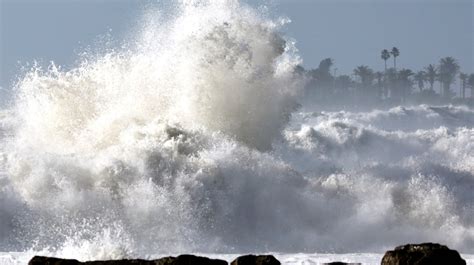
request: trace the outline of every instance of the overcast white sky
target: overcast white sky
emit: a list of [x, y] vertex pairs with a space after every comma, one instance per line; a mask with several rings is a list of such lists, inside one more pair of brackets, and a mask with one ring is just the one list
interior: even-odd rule
[[[398, 60], [398, 66], [418, 70], [431, 63], [437, 63], [441, 57], [452, 56], [458, 60], [464, 72], [473, 72], [474, 5], [472, 0], [295, 0], [265, 0], [263, 1], [245, 1], [255, 5], [267, 4], [275, 16], [288, 16], [293, 22], [285, 28], [285, 34], [297, 40], [297, 45], [307, 68], [316, 67], [323, 58], [330, 57], [334, 59], [338, 70], [338, 74], [349, 73], [358, 65], [368, 65], [375, 69], [383, 69], [383, 62], [380, 58], [380, 51], [384, 48], [398, 47], [402, 53]], [[0, 86], [7, 87], [19, 72], [19, 65], [36, 59], [45, 62], [54, 61], [61, 65], [71, 65], [79, 52], [110, 31], [117, 40], [127, 35], [140, 16], [141, 10], [151, 2], [158, 2], [165, 6], [171, 1], [150, 1], [101, 0], [95, 1], [61, 0], [0, 0]]]

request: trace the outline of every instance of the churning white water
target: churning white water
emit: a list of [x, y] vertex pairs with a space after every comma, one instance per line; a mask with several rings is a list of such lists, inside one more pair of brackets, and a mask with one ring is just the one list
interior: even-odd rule
[[155, 253], [202, 252], [206, 253], [283, 252], [381, 252], [403, 243], [429, 241], [439, 242], [464, 252], [473, 252], [474, 246], [474, 110], [463, 107], [400, 107], [369, 112], [311, 112], [296, 108], [304, 80], [293, 71], [300, 61], [292, 41], [278, 33], [285, 21], [275, 21], [236, 1], [183, 1], [177, 5], [175, 14], [164, 17], [154, 11], [144, 16], [146, 21], [134, 40], [128, 41], [126, 49], [109, 50], [96, 56], [86, 55], [75, 69], [65, 71], [53, 65], [49, 69], [32, 68], [16, 86], [13, 107], [1, 113], [0, 236], [0, 251], [10, 252], [27, 250], [78, 259], [145, 257]]

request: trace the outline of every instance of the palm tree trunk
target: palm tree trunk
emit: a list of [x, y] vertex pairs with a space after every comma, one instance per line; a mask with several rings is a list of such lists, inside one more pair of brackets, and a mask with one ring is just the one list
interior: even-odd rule
[[465, 99], [465, 93], [466, 89], [465, 82], [463, 82], [462, 89], [462, 98]]
[[444, 95], [447, 99], [449, 96], [450, 86], [448, 82], [445, 82], [443, 86], [444, 88]]

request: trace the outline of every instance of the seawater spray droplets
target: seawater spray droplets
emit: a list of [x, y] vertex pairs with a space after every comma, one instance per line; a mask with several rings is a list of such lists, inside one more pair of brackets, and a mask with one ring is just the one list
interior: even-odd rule
[[[206, 1], [182, 2], [182, 8], [176, 17], [159, 25], [147, 25], [135, 52], [106, 54], [95, 61], [90, 62], [68, 72], [49, 71], [44, 74], [37, 73], [23, 80], [20, 84], [18, 105], [24, 120], [23, 127], [31, 126], [48, 145], [56, 136], [61, 145], [69, 139], [73, 143], [94, 142], [101, 141], [101, 136], [115, 138], [123, 128], [120, 124], [131, 120], [147, 120], [158, 118], [193, 128], [202, 127], [215, 131], [221, 131], [253, 147], [260, 149], [269, 149], [272, 141], [285, 123], [293, 103], [294, 96], [301, 84], [293, 75], [293, 69], [299, 61], [297, 57], [291, 61], [283, 55], [289, 50], [284, 39], [278, 35], [276, 25], [261, 18], [256, 12], [233, 1], [224, 1], [212, 4]], [[45, 119], [36, 116], [40, 112]], [[158, 37], [149, 39], [148, 35]]]
[[[27, 211], [18, 213], [23, 232], [18, 240], [36, 240], [35, 248], [49, 248], [55, 239], [54, 248], [60, 252], [62, 244], [69, 250], [75, 243], [79, 249], [95, 240], [90, 234], [121, 234], [120, 238], [107, 236], [119, 246], [130, 245], [131, 250], [145, 252], [154, 249], [168, 251], [202, 249], [209, 240], [216, 242], [214, 248], [233, 247], [226, 236], [224, 222], [242, 210], [239, 205], [225, 205], [227, 189], [238, 197], [240, 188], [249, 186], [245, 181], [253, 175], [253, 170], [288, 171], [284, 165], [276, 167], [270, 162], [264, 166], [259, 161], [260, 152], [254, 150], [269, 150], [289, 118], [296, 94], [303, 83], [292, 73], [299, 59], [279, 34], [277, 25], [250, 8], [235, 1], [185, 1], [180, 3], [175, 15], [165, 21], [153, 20], [147, 22], [135, 41], [137, 47], [129, 51], [108, 51], [94, 59], [89, 57], [72, 70], [64, 71], [53, 65], [45, 71], [35, 68], [18, 83], [14, 110], [18, 121], [14, 136], [9, 140], [7, 168], [9, 181], [26, 205]], [[216, 152], [230, 160], [223, 164]], [[226, 179], [230, 176], [238, 182], [237, 187]], [[229, 226], [240, 227], [238, 223], [232, 222]], [[82, 232], [71, 233], [75, 228]], [[264, 222], [256, 221], [263, 227]]]
[[468, 251], [473, 239], [472, 185], [473, 181], [473, 110], [462, 107], [402, 107], [365, 113], [345, 112], [292, 112], [303, 81], [293, 72], [299, 61], [293, 42], [278, 34], [281, 24], [236, 1], [180, 1], [172, 15], [147, 13], [138, 36], [125, 45], [129, 50], [110, 50], [85, 60], [69, 72], [55, 67], [45, 70], [33, 69], [17, 84], [14, 110], [0, 117], [3, 131], [0, 151], [5, 155], [0, 176], [0, 222], [1, 247], [10, 251], [28, 249], [70, 258], [100, 259], [188, 252], [258, 252], [263, 251], [306, 252], [380, 252], [401, 242], [416, 241], [441, 241], [461, 251]]
[[[217, 8], [212, 4], [203, 7], [199, 5], [187, 7], [179, 18], [164, 26], [170, 32], [163, 41], [171, 44], [165, 46], [157, 40], [142, 46], [145, 53], [152, 53], [153, 60], [164, 63], [157, 65], [156, 73], [164, 71], [167, 76], [171, 76], [171, 82], [167, 82], [167, 95], [173, 95], [170, 99], [173, 104], [167, 111], [181, 123], [202, 125], [213, 130], [219, 130], [236, 137], [240, 140], [260, 149], [268, 149], [272, 139], [285, 122], [285, 115], [289, 112], [295, 92], [300, 85], [293, 75], [293, 69], [299, 61], [296, 57], [282, 69], [286, 42], [277, 34], [275, 25], [263, 22], [253, 10], [234, 7]], [[167, 55], [173, 56], [170, 60], [160, 60]], [[169, 68], [173, 69], [171, 73], [167, 73]], [[154, 27], [151, 31], [158, 30]], [[160, 34], [150, 34], [155, 36]]]

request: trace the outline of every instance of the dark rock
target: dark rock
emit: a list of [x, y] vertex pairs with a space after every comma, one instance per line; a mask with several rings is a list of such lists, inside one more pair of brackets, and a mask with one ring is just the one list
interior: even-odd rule
[[270, 255], [261, 255], [257, 256], [253, 255], [244, 255], [246, 256], [241, 256], [237, 258], [233, 261], [232, 260], [231, 265], [280, 265], [281, 263], [274, 256]]
[[29, 261], [28, 265], [75, 265], [80, 264], [80, 262], [76, 260], [70, 259], [62, 259], [50, 257], [39, 256], [35, 256]]
[[[154, 265], [161, 264], [156, 261], [150, 260], [132, 259], [114, 260], [94, 261], [80, 262], [76, 260], [72, 259], [63, 259], [51, 257], [35, 256], [29, 261], [28, 265]], [[171, 264], [169, 263], [162, 263], [165, 264]]]
[[155, 260], [128, 259], [118, 260], [90, 261], [84, 262], [80, 262], [76, 260], [47, 257], [36, 256], [32, 258], [28, 264], [31, 265], [229, 265], [225, 260], [212, 259], [190, 255], [181, 255], [177, 257], [166, 257]]
[[154, 265], [228, 265], [227, 261], [216, 259], [210, 259], [206, 257], [200, 257], [192, 255], [181, 255], [177, 257], [167, 257], [159, 259], [155, 261]]
[[80, 265], [155, 265], [156, 263], [155, 261], [151, 260], [131, 259], [124, 259], [120, 260], [114, 260], [94, 261], [89, 261], [81, 263], [77, 263]]
[[323, 265], [361, 265], [361, 263], [353, 263], [337, 262], [331, 262], [329, 263], [323, 263]]
[[395, 250], [386, 252], [382, 260], [381, 265], [455, 265], [464, 265], [467, 263], [461, 257], [459, 253], [456, 250], [452, 250], [445, 246], [433, 243], [424, 243], [420, 244], [412, 244], [396, 247]]

